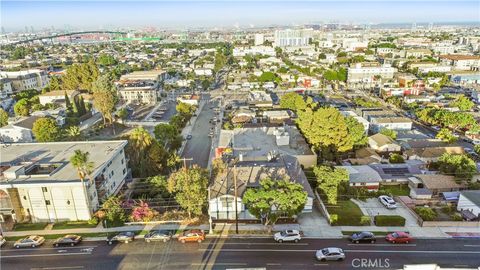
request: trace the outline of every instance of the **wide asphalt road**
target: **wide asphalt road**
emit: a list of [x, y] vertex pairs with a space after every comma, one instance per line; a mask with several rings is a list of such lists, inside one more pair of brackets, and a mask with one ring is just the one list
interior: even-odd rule
[[216, 108], [218, 105], [218, 101], [209, 102], [210, 99], [209, 94], [203, 94], [202, 99], [207, 102], [199, 113], [196, 121], [193, 127], [191, 132], [192, 138], [188, 140], [185, 146], [184, 150], [182, 154], [182, 158], [193, 159], [193, 160], [187, 162], [188, 165], [196, 164], [205, 169], [208, 165], [208, 161], [210, 153], [211, 145], [211, 139], [208, 135], [212, 126], [214, 126], [208, 122], [214, 117], [215, 114], [212, 108]]
[[[390, 244], [381, 239], [375, 244], [352, 244], [344, 239], [304, 239], [298, 243], [275, 243], [272, 239], [262, 238], [238, 239], [210, 238], [202, 243], [190, 243], [182, 244], [172, 240], [166, 243], [160, 242], [145, 243], [142, 238], [128, 244], [115, 244], [111, 246], [102, 241], [92, 242], [85, 242], [75, 247], [53, 248], [50, 242], [39, 248], [14, 250], [10, 242], [1, 250], [0, 265], [2, 270], [43, 269], [99, 269], [103, 270], [116, 269], [240, 269], [256, 267], [266, 269], [402, 269], [404, 264], [415, 264], [436, 263], [443, 267], [480, 267], [480, 239], [417, 240], [410, 244]], [[331, 246], [343, 248], [347, 257], [345, 261], [337, 262], [319, 262], [314, 258], [315, 250]]]

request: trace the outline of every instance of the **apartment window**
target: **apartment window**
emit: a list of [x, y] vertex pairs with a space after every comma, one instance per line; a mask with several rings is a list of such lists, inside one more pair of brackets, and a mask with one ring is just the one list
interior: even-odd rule
[[67, 201], [67, 205], [70, 205], [70, 201], [68, 199]]
[[24, 198], [22, 199], [27, 200], [27, 197], [25, 196], [22, 197]]
[[111, 176], [115, 175], [114, 174], [114, 171], [112, 169]]
[[121, 163], [123, 166], [124, 162], [124, 159], [122, 158]]
[[126, 170], [124, 167], [123, 172], [123, 176], [125, 174]]
[[48, 192], [47, 187], [42, 187], [42, 192]]
[[47, 205], [51, 205], [51, 204], [50, 200], [45, 200], [45, 204]]

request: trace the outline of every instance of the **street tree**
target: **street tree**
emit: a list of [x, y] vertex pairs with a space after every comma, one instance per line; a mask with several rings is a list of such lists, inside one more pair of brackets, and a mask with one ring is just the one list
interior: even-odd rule
[[102, 205], [102, 210], [104, 213], [104, 218], [107, 222], [107, 227], [112, 227], [123, 226], [127, 218], [125, 211], [125, 210], [122, 206], [122, 202], [120, 198], [117, 196], [110, 196], [110, 197], [106, 199], [104, 203]]
[[107, 75], [103, 75], [96, 80], [93, 84], [92, 87], [94, 102], [94, 106], [102, 115], [105, 126], [107, 123], [107, 119], [110, 124], [114, 123], [113, 122], [113, 116], [112, 114], [115, 110], [115, 106], [118, 101], [117, 91], [112, 81]]
[[32, 128], [32, 132], [38, 142], [53, 142], [59, 140], [61, 136], [61, 131], [57, 124], [55, 120], [51, 118], [43, 117], [44, 118], [40, 118], [35, 121]]
[[442, 141], [450, 144], [455, 142], [459, 139], [447, 128], [443, 128], [437, 133], [436, 138], [442, 140]]
[[302, 96], [297, 93], [293, 92], [283, 95], [280, 99], [280, 105], [282, 108], [289, 109], [295, 112], [300, 109], [305, 109], [306, 107], [306, 103], [303, 98]]
[[260, 187], [253, 189], [249, 189], [244, 193], [242, 201], [248, 208], [250, 213], [262, 220], [263, 223], [270, 231], [280, 217], [294, 217], [300, 213], [304, 208], [307, 201], [307, 195], [302, 185], [285, 179], [283, 180], [274, 180], [266, 178], [260, 181]]
[[207, 170], [194, 165], [192, 168], [188, 168], [184, 167], [171, 174], [168, 180], [168, 192], [175, 194], [175, 199], [188, 214], [189, 218], [193, 216], [198, 216], [202, 214], [202, 209], [206, 204], [208, 199], [207, 196], [208, 174]]
[[468, 111], [472, 109], [474, 105], [474, 102], [473, 102], [468, 98], [463, 95], [459, 95], [457, 99], [453, 102], [451, 104], [452, 107], [457, 107], [462, 111]]
[[336, 205], [338, 198], [338, 188], [342, 182], [348, 181], [349, 175], [346, 169], [342, 168], [337, 168], [329, 166], [323, 165], [315, 167], [313, 171], [317, 179], [318, 185], [319, 188], [326, 197], [328, 204]]
[[4, 108], [0, 108], [0, 127], [6, 126], [8, 123], [8, 117], [9, 119], [8, 113], [4, 110], [2, 109]]
[[177, 128], [174, 126], [170, 124], [160, 124], [156, 126], [155, 127], [154, 132], [156, 140], [168, 151], [172, 151], [176, 150], [181, 146], [182, 140], [182, 139]]

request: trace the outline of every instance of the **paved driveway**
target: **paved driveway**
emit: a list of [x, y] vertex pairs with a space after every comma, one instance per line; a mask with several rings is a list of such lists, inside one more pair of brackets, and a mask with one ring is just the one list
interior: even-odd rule
[[405, 226], [409, 226], [413, 227], [415, 226], [419, 226], [414, 217], [410, 213], [408, 209], [407, 209], [401, 204], [397, 202], [397, 209], [388, 209], [382, 204], [381, 204], [377, 198], [371, 198], [364, 201], [356, 200], [352, 200], [358, 205], [364, 214], [373, 217], [377, 215], [398, 215], [403, 217], [407, 220]]

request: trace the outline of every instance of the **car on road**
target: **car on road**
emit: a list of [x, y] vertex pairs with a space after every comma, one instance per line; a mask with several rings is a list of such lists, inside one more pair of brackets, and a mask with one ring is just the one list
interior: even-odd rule
[[43, 244], [45, 240], [45, 238], [41, 236], [36, 235], [32, 235], [18, 240], [14, 243], [14, 247], [18, 249], [18, 248], [23, 247], [30, 247], [34, 248]]
[[192, 135], [190, 134], [188, 135], [187, 135], [186, 139], [188, 140], [192, 139]]
[[326, 248], [319, 250], [316, 251], [316, 259], [320, 261], [339, 261], [344, 260], [346, 256], [345, 255], [344, 251], [340, 248], [334, 247], [328, 247], [330, 248]]
[[173, 234], [172, 231], [166, 230], [151, 230], [151, 231], [147, 233], [144, 237], [144, 239], [147, 243], [153, 241], [161, 241], [165, 242], [169, 241], [172, 237]]
[[274, 239], [275, 241], [280, 243], [288, 241], [292, 241], [296, 243], [301, 240], [301, 236], [299, 231], [297, 230], [286, 230], [284, 231], [278, 232], [274, 234]]
[[61, 237], [57, 239], [53, 242], [53, 244], [55, 247], [68, 245], [69, 246], [74, 246], [78, 244], [82, 241], [82, 237], [78, 235], [66, 235], [63, 237]]
[[392, 233], [387, 235], [385, 239], [389, 242], [392, 243], [405, 243], [407, 244], [413, 241], [413, 239], [408, 233], [404, 232], [394, 232]]
[[201, 230], [186, 230], [188, 231], [184, 231], [179, 237], [178, 235], [178, 241], [182, 243], [191, 242], [196, 242], [200, 243], [205, 240], [205, 233]]
[[374, 234], [371, 232], [363, 231], [365, 232], [361, 232], [353, 233], [349, 238], [349, 240], [353, 243], [359, 243], [363, 242], [374, 243], [376, 242], [376, 238]]
[[392, 199], [394, 198], [384, 195], [380, 195], [378, 199], [387, 209], [396, 209], [397, 207], [396, 202]]
[[6, 242], [6, 241], [3, 236], [0, 236], [0, 247], [2, 247]]
[[128, 243], [134, 241], [135, 237], [135, 233], [130, 231], [125, 231], [127, 232], [121, 232], [118, 234], [112, 237], [107, 239], [107, 241], [109, 245], [113, 244], [113, 242], [122, 242], [127, 244]]

